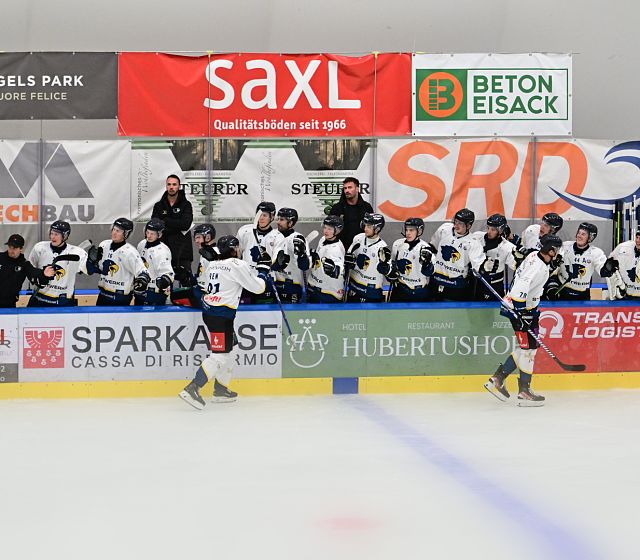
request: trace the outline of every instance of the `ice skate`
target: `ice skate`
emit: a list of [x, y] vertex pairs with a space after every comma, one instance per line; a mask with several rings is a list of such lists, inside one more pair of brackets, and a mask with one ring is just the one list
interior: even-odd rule
[[503, 369], [503, 365], [500, 364], [494, 375], [483, 385], [485, 389], [502, 402], [505, 402], [511, 397], [506, 387], [505, 381], [507, 376]]
[[192, 381], [179, 393], [179, 397], [192, 406], [197, 409], [201, 410], [205, 407], [206, 403], [200, 394], [198, 386]]
[[544, 405], [545, 397], [537, 394], [532, 391], [530, 387], [530, 383], [519, 380], [519, 392], [517, 398], [517, 405], [523, 407], [540, 407]]
[[217, 378], [214, 382], [214, 392], [212, 402], [221, 403], [225, 403], [232, 402], [236, 401], [238, 396], [237, 392], [232, 391], [225, 386], [218, 382]]

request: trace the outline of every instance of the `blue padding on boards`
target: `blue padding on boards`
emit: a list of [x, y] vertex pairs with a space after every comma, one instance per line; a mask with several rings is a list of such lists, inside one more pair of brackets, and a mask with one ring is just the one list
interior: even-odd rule
[[345, 377], [343, 378], [333, 378], [333, 394], [357, 394], [359, 390], [359, 378], [355, 377]]

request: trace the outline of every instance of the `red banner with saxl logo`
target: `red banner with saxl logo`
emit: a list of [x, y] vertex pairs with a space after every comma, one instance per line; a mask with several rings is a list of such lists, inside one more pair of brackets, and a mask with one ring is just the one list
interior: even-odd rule
[[[586, 372], [605, 372], [640, 371], [640, 308], [622, 304], [588, 307], [555, 307], [542, 309], [540, 320], [540, 332], [546, 345], [565, 363], [578, 364], [586, 364]], [[560, 373], [559, 366], [541, 349], [536, 353], [535, 366], [535, 373]]]
[[152, 53], [121, 53], [119, 60], [119, 134], [125, 136], [216, 137], [314, 137], [405, 136], [411, 133], [411, 58], [409, 54], [382, 54], [353, 57], [325, 54], [225, 54], [194, 57]]

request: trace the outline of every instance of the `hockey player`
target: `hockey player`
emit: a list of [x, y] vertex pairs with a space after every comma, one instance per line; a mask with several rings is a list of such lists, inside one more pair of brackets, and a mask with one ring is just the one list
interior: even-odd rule
[[71, 230], [70, 223], [63, 221], [56, 221], [51, 224], [49, 232], [49, 240], [36, 243], [29, 256], [29, 261], [38, 269], [52, 264], [55, 258], [64, 255], [75, 255], [78, 260], [73, 261], [59, 260], [54, 264], [55, 276], [45, 285], [38, 287], [28, 302], [28, 307], [69, 306], [77, 306], [78, 302], [74, 295], [76, 275], [80, 273], [88, 274], [87, 267], [87, 253], [79, 247], [67, 243]]
[[431, 243], [436, 252], [433, 274], [430, 285], [431, 297], [436, 300], [443, 301], [469, 301], [473, 299], [473, 283], [471, 279], [470, 265], [471, 261], [470, 251], [479, 251], [477, 244], [472, 245], [470, 231], [475, 219], [474, 211], [464, 208], [455, 213], [453, 223], [447, 222], [440, 226], [432, 236]]
[[[244, 225], [238, 230], [237, 238], [240, 242], [242, 257], [254, 270], [256, 265], [261, 256], [265, 251], [269, 256], [273, 256], [275, 252], [275, 246], [284, 239], [280, 232], [272, 227], [276, 212], [274, 203], [265, 201], [258, 204], [255, 215], [259, 215], [256, 228], [253, 223]], [[269, 285], [263, 294], [257, 295], [247, 291], [243, 292], [242, 301], [250, 303], [273, 303], [274, 298]]]
[[511, 397], [505, 385], [506, 378], [517, 368], [519, 369], [518, 391], [517, 402], [518, 406], [542, 406], [545, 400], [543, 396], [535, 394], [530, 388], [538, 342], [528, 331], [538, 332], [538, 322], [540, 313], [538, 308], [545, 285], [549, 277], [550, 268], [559, 254], [563, 244], [559, 237], [550, 234], [540, 239], [541, 250], [530, 253], [516, 271], [513, 283], [505, 300], [516, 314], [516, 318], [504, 309], [501, 313], [509, 317], [520, 346], [511, 355], [504, 364], [500, 365], [495, 373], [484, 386], [490, 392], [500, 400], [505, 401]]
[[[472, 244], [480, 246], [480, 252], [475, 247], [469, 252], [472, 256], [472, 266], [475, 271], [483, 276], [501, 296], [505, 296], [505, 270], [507, 266], [515, 271], [516, 263], [513, 253], [516, 247], [503, 237], [508, 223], [504, 215], [494, 214], [487, 219], [487, 232], [480, 231], [472, 233]], [[493, 296], [481, 281], [476, 281], [476, 299], [483, 301], [493, 301]]]
[[144, 295], [151, 278], [137, 249], [126, 241], [133, 230], [134, 226], [133, 222], [126, 218], [119, 218], [114, 221], [111, 231], [111, 239], [102, 241], [98, 247], [92, 246], [88, 251], [88, 271], [100, 273], [99, 292], [96, 305], [101, 306], [123, 306], [130, 305], [133, 293]]
[[521, 237], [516, 244], [517, 249], [514, 255], [518, 266], [530, 252], [539, 250], [541, 246], [540, 241], [543, 236], [550, 234], [555, 235], [559, 232], [563, 225], [563, 219], [558, 213], [550, 212], [543, 215], [539, 224], [534, 224], [527, 227], [523, 232]]
[[171, 263], [171, 251], [161, 240], [165, 228], [164, 221], [153, 217], [145, 226], [145, 239], [141, 240], [137, 248], [151, 278], [145, 294], [134, 294], [134, 305], [165, 305], [168, 293], [168, 289], [173, 285], [174, 273]]
[[256, 264], [257, 273], [241, 257], [239, 240], [233, 236], [224, 236], [218, 241], [219, 258], [209, 263], [206, 273], [207, 279], [206, 287], [202, 295], [203, 320], [209, 330], [211, 343], [211, 353], [202, 363], [196, 372], [194, 379], [186, 386], [179, 396], [194, 408], [201, 410], [206, 404], [199, 391], [213, 378], [214, 382], [213, 402], [234, 402], [238, 394], [228, 388], [232, 376], [235, 359], [235, 354], [233, 350], [235, 344], [234, 321], [243, 288], [258, 293], [264, 291], [270, 267], [270, 260], [262, 255]]
[[603, 251], [599, 248], [591, 245], [598, 233], [597, 227], [593, 223], [583, 222], [578, 226], [575, 242], [567, 241], [563, 243], [563, 263], [556, 276], [550, 277], [545, 288], [545, 295], [547, 299], [575, 300], [590, 300], [590, 291], [593, 275], [596, 271], [604, 278], [610, 277], [615, 271], [614, 259], [608, 259]]
[[635, 239], [623, 242], [616, 247], [612, 252], [610, 256], [619, 269], [614, 272], [611, 277], [607, 279], [609, 290], [609, 299], [616, 299], [640, 300], [640, 225], [635, 232]]
[[345, 256], [345, 265], [349, 271], [349, 275], [347, 301], [355, 303], [378, 303], [384, 301], [383, 284], [386, 276], [391, 282], [397, 280], [397, 274], [392, 270], [391, 261], [391, 252], [386, 243], [379, 235], [385, 224], [385, 219], [381, 214], [373, 213], [365, 213], [361, 226], [364, 232], [356, 235]]
[[392, 285], [388, 300], [392, 302], [423, 302], [428, 300], [429, 296], [428, 283], [434, 270], [432, 249], [427, 242], [421, 239], [424, 229], [424, 221], [420, 218], [408, 218], [404, 223], [402, 232], [405, 237], [395, 241], [392, 246], [391, 253], [392, 266], [397, 270], [398, 280]]
[[345, 249], [339, 238], [344, 224], [340, 216], [329, 215], [323, 220], [323, 237], [318, 243], [317, 251], [311, 251], [311, 267], [308, 284], [308, 303], [341, 303], [344, 295], [344, 265]]
[[278, 211], [277, 227], [282, 236], [274, 247], [272, 256], [272, 269], [275, 273], [275, 285], [282, 303], [299, 303], [303, 300], [304, 280], [304, 272], [310, 268], [310, 256], [308, 247], [305, 237], [298, 233], [293, 229], [298, 220], [298, 214], [296, 210], [291, 208], [282, 208]]

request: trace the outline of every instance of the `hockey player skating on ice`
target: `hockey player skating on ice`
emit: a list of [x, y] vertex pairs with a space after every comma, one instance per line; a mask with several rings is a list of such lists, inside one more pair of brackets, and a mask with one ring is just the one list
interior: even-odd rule
[[165, 228], [164, 221], [153, 217], [145, 226], [145, 239], [141, 240], [137, 248], [150, 276], [150, 280], [145, 294], [134, 294], [134, 304], [151, 306], [156, 305], [166, 305], [168, 290], [173, 285], [174, 273], [171, 263], [171, 251], [161, 240]]
[[[507, 223], [505, 216], [498, 214], [493, 214], [487, 220], [487, 232], [475, 232], [471, 235], [473, 244], [479, 244], [481, 250], [472, 250], [472, 267], [488, 281], [499, 295], [505, 296], [505, 267], [515, 270], [516, 262], [513, 253], [516, 247], [503, 237]], [[476, 299], [483, 301], [491, 301], [495, 298], [479, 280], [476, 284]]]
[[530, 253], [516, 271], [513, 283], [505, 300], [517, 314], [517, 319], [505, 310], [501, 312], [509, 317], [519, 343], [519, 346], [506, 361], [504, 365], [500, 365], [495, 373], [484, 386], [490, 392], [503, 402], [511, 397], [505, 385], [506, 378], [518, 367], [520, 373], [518, 383], [518, 391], [517, 402], [518, 406], [543, 406], [545, 398], [534, 393], [530, 388], [538, 342], [528, 331], [538, 332], [539, 311], [538, 307], [550, 270], [562, 247], [562, 242], [559, 237], [549, 234], [541, 239], [541, 250]]
[[282, 236], [274, 247], [272, 258], [272, 269], [275, 273], [275, 285], [282, 303], [300, 303], [302, 299], [304, 286], [304, 272], [310, 268], [310, 256], [308, 246], [304, 236], [295, 232], [294, 227], [298, 220], [298, 212], [292, 208], [281, 208], [278, 212], [277, 227]]
[[391, 265], [391, 252], [386, 243], [378, 236], [385, 224], [385, 219], [381, 214], [373, 213], [366, 213], [362, 221], [363, 232], [355, 236], [351, 245], [345, 255], [345, 265], [350, 272], [348, 287], [347, 301], [355, 303], [378, 303], [384, 300], [383, 284], [386, 276], [391, 276], [391, 280], [395, 280]]
[[640, 300], [640, 225], [635, 233], [635, 239], [623, 242], [614, 249], [610, 256], [619, 265], [619, 269], [611, 277], [607, 279], [609, 290], [609, 299], [616, 299]]
[[88, 269], [101, 275], [98, 283], [99, 293], [96, 305], [101, 306], [115, 306], [130, 305], [133, 293], [144, 294], [150, 281], [150, 277], [137, 249], [126, 241], [133, 230], [134, 223], [125, 218], [119, 218], [114, 221], [111, 232], [111, 239], [102, 241], [98, 247], [92, 246], [88, 251]]
[[616, 264], [614, 259], [608, 259], [603, 251], [599, 248], [591, 245], [598, 233], [597, 227], [593, 223], [583, 222], [578, 226], [575, 242], [571, 241], [564, 242], [562, 252], [563, 264], [559, 269], [557, 275], [550, 278], [545, 289], [545, 295], [547, 299], [573, 300], [590, 300], [590, 289], [594, 272], [598, 272], [603, 278], [609, 277], [616, 271]]
[[[283, 237], [277, 228], [273, 229], [272, 224], [275, 218], [276, 210], [274, 203], [266, 201], [258, 204], [255, 215], [259, 215], [256, 224], [247, 224], [240, 227], [237, 237], [239, 239], [242, 257], [253, 269], [265, 251], [270, 257], [274, 255], [276, 245], [283, 242]], [[247, 301], [251, 303], [273, 303], [274, 299], [270, 286], [269, 285], [263, 294], [258, 295], [245, 291], [242, 297], [243, 302]]]
[[318, 243], [317, 249], [311, 252], [311, 266], [308, 284], [307, 302], [312, 303], [342, 303], [344, 292], [344, 263], [345, 249], [339, 238], [341, 232], [343, 228], [343, 219], [339, 216], [330, 215], [323, 220], [323, 237]]
[[179, 395], [184, 400], [196, 409], [203, 409], [206, 404], [199, 391], [211, 380], [215, 381], [213, 397], [214, 402], [233, 402], [237, 397], [237, 393], [229, 389], [229, 384], [232, 377], [235, 360], [234, 346], [235, 344], [234, 321], [243, 288], [258, 294], [264, 291], [270, 268], [270, 261], [262, 256], [253, 270], [241, 257], [239, 240], [233, 236], [224, 236], [218, 241], [219, 259], [210, 262], [206, 271], [207, 283], [202, 298], [203, 319], [210, 334], [211, 346], [211, 354], [205, 359], [197, 370], [194, 378]]
[[391, 291], [388, 301], [393, 302], [423, 302], [429, 299], [428, 282], [434, 270], [433, 261], [433, 251], [427, 242], [421, 239], [424, 229], [424, 221], [420, 218], [408, 218], [404, 223], [402, 232], [405, 237], [394, 241], [391, 251], [392, 266], [397, 270], [398, 278], [391, 287]]
[[516, 248], [515, 256], [518, 266], [530, 252], [539, 250], [541, 246], [540, 241], [543, 236], [550, 234], [554, 235], [559, 232], [563, 225], [563, 218], [555, 212], [550, 212], [543, 215], [539, 224], [534, 224], [527, 227], [523, 232], [521, 237], [516, 244]]
[[431, 245], [437, 250], [434, 262], [434, 273], [431, 280], [430, 287], [431, 296], [434, 300], [445, 301], [471, 301], [473, 297], [473, 285], [470, 268], [471, 261], [470, 250], [481, 251], [476, 243], [473, 247], [470, 231], [475, 219], [475, 214], [465, 207], [454, 214], [453, 224], [449, 222], [440, 226], [432, 236]]
[[[87, 267], [87, 253], [79, 247], [67, 243], [71, 230], [70, 223], [63, 221], [56, 221], [50, 226], [49, 235], [49, 240], [36, 243], [29, 256], [29, 261], [37, 268], [43, 268], [52, 264], [55, 272], [54, 277], [45, 285], [39, 286], [28, 302], [28, 307], [66, 306], [76, 306], [78, 300], [74, 298], [76, 275], [80, 273], [88, 274]], [[53, 265], [55, 259], [64, 255], [73, 255], [79, 260], [71, 261], [59, 260]]]

